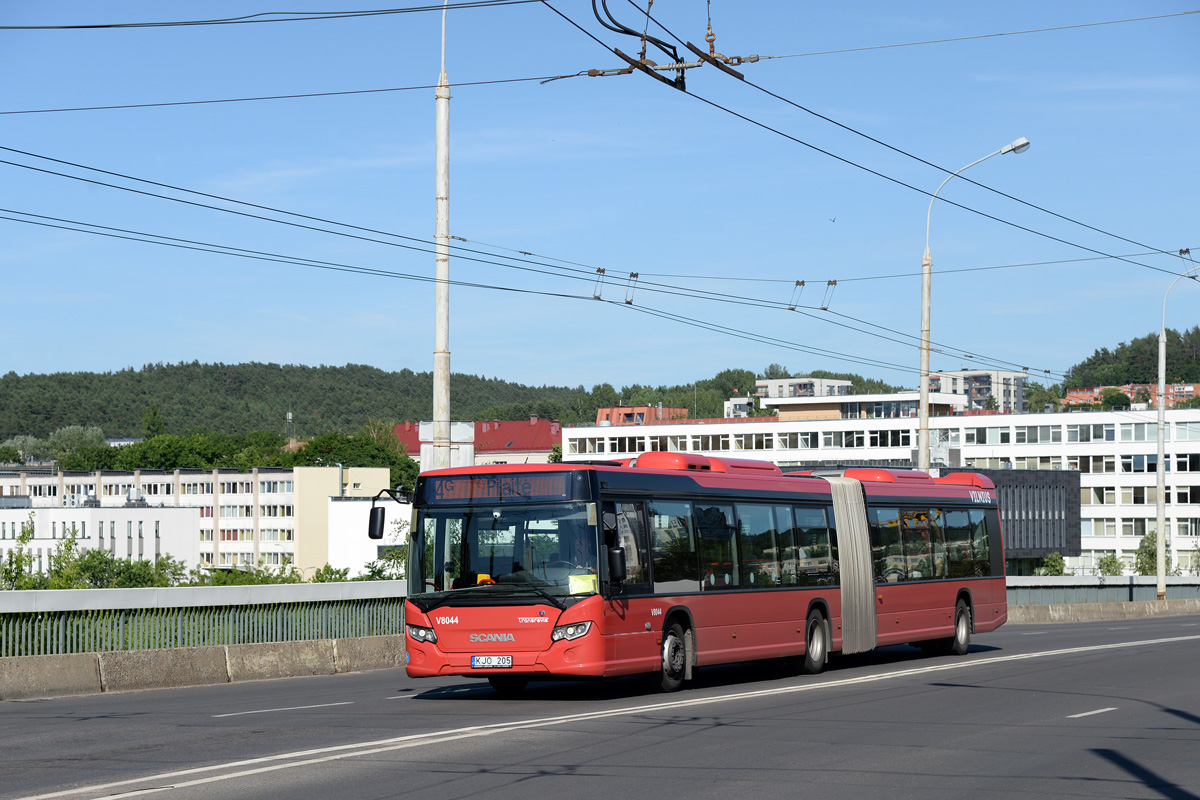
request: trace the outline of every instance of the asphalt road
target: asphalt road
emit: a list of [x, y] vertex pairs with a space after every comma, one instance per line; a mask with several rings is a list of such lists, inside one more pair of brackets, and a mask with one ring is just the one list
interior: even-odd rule
[[414, 679], [395, 671], [0, 704], [0, 798], [140, 796], [228, 798], [332, 797], [336, 800], [417, 796], [428, 798], [652, 797], [723, 798], [820, 796], [825, 798], [1038, 797], [1200, 798], [1200, 616], [1131, 621], [1008, 627], [977, 638], [967, 657], [927, 657], [906, 646], [836, 660], [823, 676], [785, 677], [771, 663], [704, 669], [693, 687], [672, 695], [653, 694], [637, 679], [589, 683], [535, 683], [518, 699], [500, 698], [483, 681]]

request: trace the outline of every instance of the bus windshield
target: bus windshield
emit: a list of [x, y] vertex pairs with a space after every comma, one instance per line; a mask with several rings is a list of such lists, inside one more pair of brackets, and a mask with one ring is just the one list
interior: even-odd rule
[[547, 504], [512, 505], [476, 505], [466, 508], [421, 508], [413, 538], [408, 579], [409, 597], [422, 600], [421, 606], [468, 598], [493, 601], [499, 597], [508, 601], [565, 603], [565, 598], [595, 594], [598, 590], [598, 538], [594, 506], [579, 502]]

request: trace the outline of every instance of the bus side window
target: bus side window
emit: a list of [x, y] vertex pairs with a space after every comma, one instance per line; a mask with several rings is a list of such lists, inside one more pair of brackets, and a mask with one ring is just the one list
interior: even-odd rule
[[946, 510], [943, 515], [943, 531], [947, 552], [948, 565], [947, 578], [961, 578], [973, 576], [973, 567], [971, 557], [971, 529], [969, 515], [966, 509], [951, 509]]
[[652, 577], [656, 593], [666, 593], [683, 591], [696, 592], [699, 585], [698, 564], [692, 528], [692, 511], [690, 502], [651, 501], [647, 508], [650, 531], [653, 564]]
[[717, 589], [737, 587], [739, 580], [735, 541], [737, 530], [733, 523], [734, 516], [732, 505], [716, 505], [695, 508], [695, 523], [700, 563], [702, 589]]
[[797, 507], [794, 509], [798, 544], [798, 573], [797, 584], [802, 585], [829, 585], [832, 581], [833, 565], [829, 539], [829, 531], [824, 508]]
[[616, 544], [625, 550], [627, 577], [622, 586], [622, 593], [636, 593], [649, 591], [648, 545], [646, 529], [641, 518], [641, 503], [615, 503]]
[[932, 551], [933, 571], [933, 577], [938, 579], [947, 578], [947, 564], [946, 547], [943, 534], [944, 512], [940, 509], [930, 509], [930, 542]]
[[776, 528], [772, 506], [739, 503], [736, 507], [739, 526], [738, 550], [741, 564], [739, 585], [744, 588], [769, 588], [779, 584], [779, 567], [776, 543]]
[[970, 512], [971, 530], [971, 562], [972, 576], [989, 576], [991, 572], [991, 564], [988, 531], [988, 513], [984, 509], [972, 508]]
[[902, 511], [902, 543], [904, 552], [905, 580], [928, 580], [933, 577], [929, 525], [929, 509], [906, 509]]
[[893, 583], [904, 580], [906, 572], [904, 565], [901, 538], [899, 510], [895, 508], [871, 508], [868, 512], [869, 518], [873, 561], [876, 583]]
[[791, 506], [775, 506], [774, 510], [777, 527], [777, 543], [780, 568], [780, 584], [784, 586], [792, 586], [797, 585], [799, 572], [799, 553], [800, 545], [796, 542], [800, 532], [796, 529]]

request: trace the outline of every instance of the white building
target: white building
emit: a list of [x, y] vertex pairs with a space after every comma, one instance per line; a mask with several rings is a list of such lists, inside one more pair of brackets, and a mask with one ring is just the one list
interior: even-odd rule
[[[933, 416], [930, 421], [934, 465], [949, 467], [1080, 470], [1081, 477], [1082, 556], [1067, 560], [1077, 574], [1091, 574], [1098, 557], [1113, 552], [1130, 566], [1143, 534], [1156, 528], [1156, 487], [1157, 441], [1156, 412], [1145, 412], [1091, 412]], [[821, 419], [756, 419], [696, 424], [645, 425], [635, 428], [574, 427], [564, 430], [563, 461], [575, 461], [661, 450], [773, 461], [783, 467], [811, 467], [838, 464], [906, 465], [915, 462], [916, 417], [870, 415]], [[1167, 532], [1175, 563], [1185, 574], [1200, 568], [1200, 410], [1166, 410], [1167, 495], [1166, 500]], [[842, 398], [863, 412], [862, 396]]]
[[238, 567], [300, 565], [324, 566], [330, 559], [329, 502], [334, 497], [370, 497], [389, 485], [389, 469], [334, 467], [258, 468], [245, 472], [230, 469], [161, 471], [157, 470], [78, 472], [0, 472], [0, 498], [28, 498], [34, 510], [46, 509], [77, 510], [76, 517], [83, 521], [83, 512], [105, 512], [88, 518], [94, 524], [128, 521], [113, 514], [141, 501], [152, 509], [187, 509], [194, 513], [189, 534], [197, 545], [187, 560], [188, 566]]
[[[380, 559], [389, 547], [406, 544], [413, 507], [408, 503], [399, 503], [387, 497], [380, 499], [377, 504], [385, 509], [384, 539], [375, 541], [368, 537], [369, 512], [372, 499], [361, 497], [331, 497], [328, 507], [329, 552], [328, 561], [330, 566], [340, 569], [349, 569], [351, 577], [361, 573], [367, 563]], [[301, 570], [307, 570], [308, 565], [300, 565]]]
[[26, 525], [33, 525], [33, 537], [23, 548], [34, 557], [33, 564], [34, 571], [47, 572], [50, 565], [50, 555], [74, 532], [79, 551], [95, 549], [105, 550], [117, 559], [154, 561], [161, 555], [181, 560], [189, 569], [199, 563], [199, 541], [196, 535], [200, 518], [198, 508], [150, 506], [139, 505], [116, 507], [12, 507], [0, 505], [0, 560], [10, 551], [19, 547], [18, 538]]

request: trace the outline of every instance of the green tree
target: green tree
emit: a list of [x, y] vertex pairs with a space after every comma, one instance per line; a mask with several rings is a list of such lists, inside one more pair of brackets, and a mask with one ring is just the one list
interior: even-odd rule
[[772, 363], [767, 366], [759, 377], [766, 380], [785, 379], [790, 378], [791, 374], [783, 365], [776, 363]]
[[157, 403], [152, 399], [142, 416], [142, 434], [144, 439], [149, 440], [166, 433], [165, 425], [159, 413]]
[[562, 446], [561, 443], [552, 446], [551, 452], [548, 458], [548, 463], [561, 463], [563, 459], [562, 456]]
[[1147, 404], [1151, 401], [1150, 393], [1147, 387], [1143, 386], [1138, 388], [1133, 399], [1133, 402]]
[[48, 443], [56, 459], [61, 460], [65, 455], [105, 446], [105, 438], [103, 430], [96, 426], [87, 426], [74, 425], [57, 429], [49, 436]]
[[1027, 393], [1027, 400], [1030, 413], [1042, 413], [1048, 405], [1052, 412], [1058, 410], [1062, 399], [1061, 389], [1058, 384], [1052, 384], [1047, 387], [1032, 381], [1028, 386]]
[[44, 584], [43, 576], [33, 571], [34, 555], [27, 547], [35, 535], [34, 516], [30, 511], [27, 521], [23, 523], [15, 541], [15, 546], [7, 547], [3, 560], [0, 564], [0, 589], [19, 590], [41, 588]]
[[1123, 565], [1121, 559], [1114, 553], [1106, 553], [1097, 560], [1095, 569], [1097, 574], [1103, 576], [1119, 576], [1123, 574]]
[[1118, 389], [1110, 387], [1103, 390], [1100, 397], [1100, 405], [1103, 410], [1116, 410], [1129, 408], [1132, 402], [1130, 398]]
[[15, 447], [9, 446], [0, 446], [0, 463], [7, 464], [22, 464], [24, 463], [20, 453]]
[[3, 447], [12, 448], [18, 452], [23, 463], [27, 463], [31, 461], [44, 461], [49, 460], [54, 456], [48, 441], [28, 435], [17, 435], [3, 442]]
[[988, 394], [985, 401], [984, 405], [984, 409], [994, 411], [998, 410], [998, 404], [996, 399], [993, 394]]
[[1065, 560], [1061, 554], [1057, 552], [1049, 553], [1043, 560], [1042, 564], [1036, 571], [1036, 575], [1049, 576], [1060, 576], [1067, 575], [1065, 564]]
[[348, 579], [349, 572], [349, 568], [334, 568], [327, 563], [315, 571], [310, 579], [312, 583], [344, 582]]
[[64, 537], [49, 554], [49, 566], [47, 576], [48, 589], [72, 589], [89, 588], [80, 566], [80, 551], [77, 539], [78, 531], [73, 527], [64, 533]]
[[[1134, 571], [1137, 575], [1146, 576], [1157, 576], [1157, 537], [1155, 531], [1151, 531], [1142, 537], [1135, 555]], [[1168, 539], [1165, 543], [1164, 562], [1167, 575], [1180, 575], [1180, 569], [1178, 565], [1172, 567], [1172, 561], [1170, 543]]]

